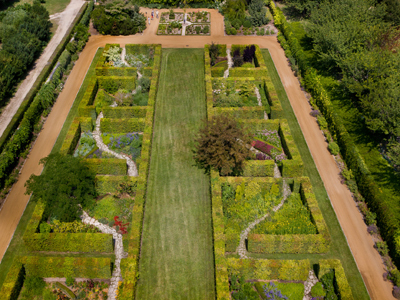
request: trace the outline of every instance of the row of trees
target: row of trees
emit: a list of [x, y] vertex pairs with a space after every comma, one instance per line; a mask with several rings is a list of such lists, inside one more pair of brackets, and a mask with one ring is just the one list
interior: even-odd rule
[[104, 0], [100, 1], [100, 5], [95, 8], [92, 14], [93, 24], [96, 29], [102, 34], [119, 35], [126, 35], [135, 34], [143, 31], [146, 27], [146, 18], [143, 14], [139, 13], [139, 6], [133, 4], [127, 0]]
[[307, 28], [308, 34], [312, 39], [315, 51], [318, 55], [318, 65], [341, 79], [343, 85], [353, 98], [357, 106], [364, 117], [367, 128], [381, 139], [389, 141], [389, 155], [400, 164], [400, 144], [395, 140], [400, 138], [400, 56], [397, 50], [399, 45], [400, 31], [397, 27], [400, 23], [400, 14], [395, 14], [400, 8], [399, 0], [386, 0], [379, 3], [373, 0], [286, 0], [292, 10], [309, 19]]
[[35, 0], [32, 5], [28, 4], [19, 5], [15, 7], [11, 7], [4, 11], [0, 12], [0, 41], [3, 47], [0, 51], [0, 105], [4, 105], [7, 98], [11, 96], [15, 87], [26, 74], [27, 71], [32, 65], [35, 60], [40, 54], [43, 48], [47, 43], [50, 37], [50, 29], [52, 25], [49, 19], [49, 15], [46, 9], [41, 4], [39, 0]]

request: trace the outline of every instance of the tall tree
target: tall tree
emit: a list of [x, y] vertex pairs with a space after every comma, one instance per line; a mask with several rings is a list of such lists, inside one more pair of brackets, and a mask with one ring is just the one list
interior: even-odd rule
[[213, 169], [219, 171], [222, 175], [237, 174], [241, 172], [243, 167], [243, 162], [249, 157], [250, 152], [246, 145], [250, 145], [251, 141], [250, 136], [245, 129], [238, 124], [236, 120], [223, 115], [212, 116], [211, 120], [205, 120], [203, 126], [200, 130], [196, 143], [194, 154], [194, 158], [198, 165], [205, 169], [207, 172]]

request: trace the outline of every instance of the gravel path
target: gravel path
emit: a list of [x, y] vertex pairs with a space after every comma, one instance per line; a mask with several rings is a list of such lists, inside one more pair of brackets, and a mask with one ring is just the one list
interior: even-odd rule
[[[314, 118], [309, 115], [311, 110], [307, 99], [289, 65], [283, 50], [275, 37], [267, 36], [224, 36], [224, 17], [215, 10], [209, 9], [203, 9], [211, 13], [212, 32], [210, 36], [156, 36], [158, 20], [152, 22], [150, 26], [141, 34], [133, 36], [91, 36], [86, 46], [75, 65], [62, 91], [46, 121], [40, 134], [31, 150], [18, 178], [0, 211], [0, 259], [2, 259], [30, 197], [24, 194], [26, 189], [24, 185], [31, 174], [39, 175], [44, 167], [39, 164], [39, 160], [47, 156], [50, 152], [56, 140], [86, 73], [98, 47], [104, 47], [106, 43], [133, 44], [150, 44], [156, 42], [160, 44], [165, 48], [202, 48], [206, 44], [217, 41], [221, 44], [257, 44], [262, 48], [268, 48], [303, 133], [341, 226], [361, 274], [368, 289], [371, 299], [395, 299], [392, 294], [392, 284], [388, 281], [384, 281], [382, 274], [386, 271], [380, 256], [374, 247], [374, 243], [347, 187], [341, 184], [340, 172], [335, 161], [327, 148], [324, 136]], [[142, 12], [151, 13], [151, 9], [141, 8]], [[158, 12], [168, 12], [167, 8]]]
[[224, 76], [222, 77], [227, 78], [229, 77], [229, 70], [233, 65], [233, 63], [232, 58], [230, 52], [231, 54], [231, 50], [227, 48], [226, 53], [227, 53], [227, 57], [228, 63], [227, 61], [228, 66], [227, 70], [224, 71]]
[[97, 118], [95, 131], [93, 133], [93, 138], [95, 139], [97, 147], [102, 151], [113, 155], [117, 158], [126, 160], [128, 167], [128, 175], [137, 177], [138, 175], [138, 171], [135, 163], [131, 158], [126, 155], [118, 153], [109, 149], [107, 145], [102, 141], [100, 128], [100, 124], [101, 120], [103, 117], [103, 113], [101, 112]]
[[116, 300], [117, 296], [118, 284], [122, 280], [121, 271], [120, 267], [121, 259], [125, 258], [129, 255], [124, 251], [122, 239], [122, 234], [117, 233], [115, 229], [108, 226], [99, 222], [95, 219], [90, 217], [84, 210], [81, 218], [83, 223], [94, 226], [99, 229], [103, 233], [108, 234], [112, 234], [115, 241], [115, 257], [114, 270], [112, 274], [111, 282], [108, 291], [108, 300]]
[[311, 290], [314, 285], [319, 281], [317, 277], [315, 275], [312, 269], [309, 271], [309, 275], [307, 279], [304, 283], [304, 293], [303, 300], [310, 300], [312, 299], [311, 294]]

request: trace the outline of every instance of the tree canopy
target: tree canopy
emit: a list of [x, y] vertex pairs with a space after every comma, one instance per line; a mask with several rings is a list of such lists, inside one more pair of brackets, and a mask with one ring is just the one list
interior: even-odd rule
[[31, 66], [34, 61], [40, 54], [44, 45], [46, 44], [50, 37], [50, 32], [51, 24], [47, 10], [41, 4], [39, 0], [35, 0], [32, 5], [26, 3], [15, 7], [11, 7], [4, 11], [0, 11], [0, 41], [2, 44], [2, 48], [0, 51], [0, 105], [4, 103], [4, 99], [12, 95], [13, 89]]
[[44, 216], [57, 219], [63, 222], [70, 222], [78, 219], [81, 213], [78, 205], [80, 204], [83, 209], [89, 208], [93, 205], [96, 194], [95, 185], [95, 173], [91, 171], [82, 159], [68, 155], [53, 154], [41, 160], [41, 164], [45, 164], [45, 170], [40, 176], [32, 175], [26, 183], [27, 190], [27, 194], [33, 193], [37, 198], [42, 200], [46, 205]]
[[146, 18], [143, 14], [139, 13], [139, 7], [126, 0], [113, 0], [115, 1], [106, 0], [101, 2], [102, 5], [97, 6], [92, 13], [93, 26], [102, 34], [121, 35], [126, 35], [135, 34], [143, 31], [146, 27]]
[[211, 120], [205, 120], [203, 126], [200, 130], [196, 142], [194, 153], [194, 158], [198, 165], [206, 170], [207, 172], [213, 169], [219, 171], [222, 175], [237, 174], [241, 172], [243, 167], [243, 162], [250, 156], [250, 152], [246, 145], [250, 145], [251, 141], [250, 135], [235, 120], [223, 115], [212, 116]]

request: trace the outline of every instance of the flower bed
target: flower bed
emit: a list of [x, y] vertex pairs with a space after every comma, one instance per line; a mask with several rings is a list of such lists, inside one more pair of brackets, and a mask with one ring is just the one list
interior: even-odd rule
[[206, 11], [199, 11], [197, 12], [191, 12], [187, 13], [187, 21], [188, 21], [192, 23], [210, 23], [211, 19], [210, 17], [210, 13]]
[[200, 24], [192, 24], [186, 27], [185, 35], [210, 35], [210, 25]]
[[180, 23], [176, 23], [177, 22], [168, 24], [160, 23], [157, 31], [157, 35], [182, 35], [182, 24]]
[[254, 81], [242, 80], [214, 80], [212, 88], [213, 88], [213, 99], [214, 107], [235, 107], [254, 106], [258, 106], [258, 102], [255, 90], [256, 89], [256, 85]]

